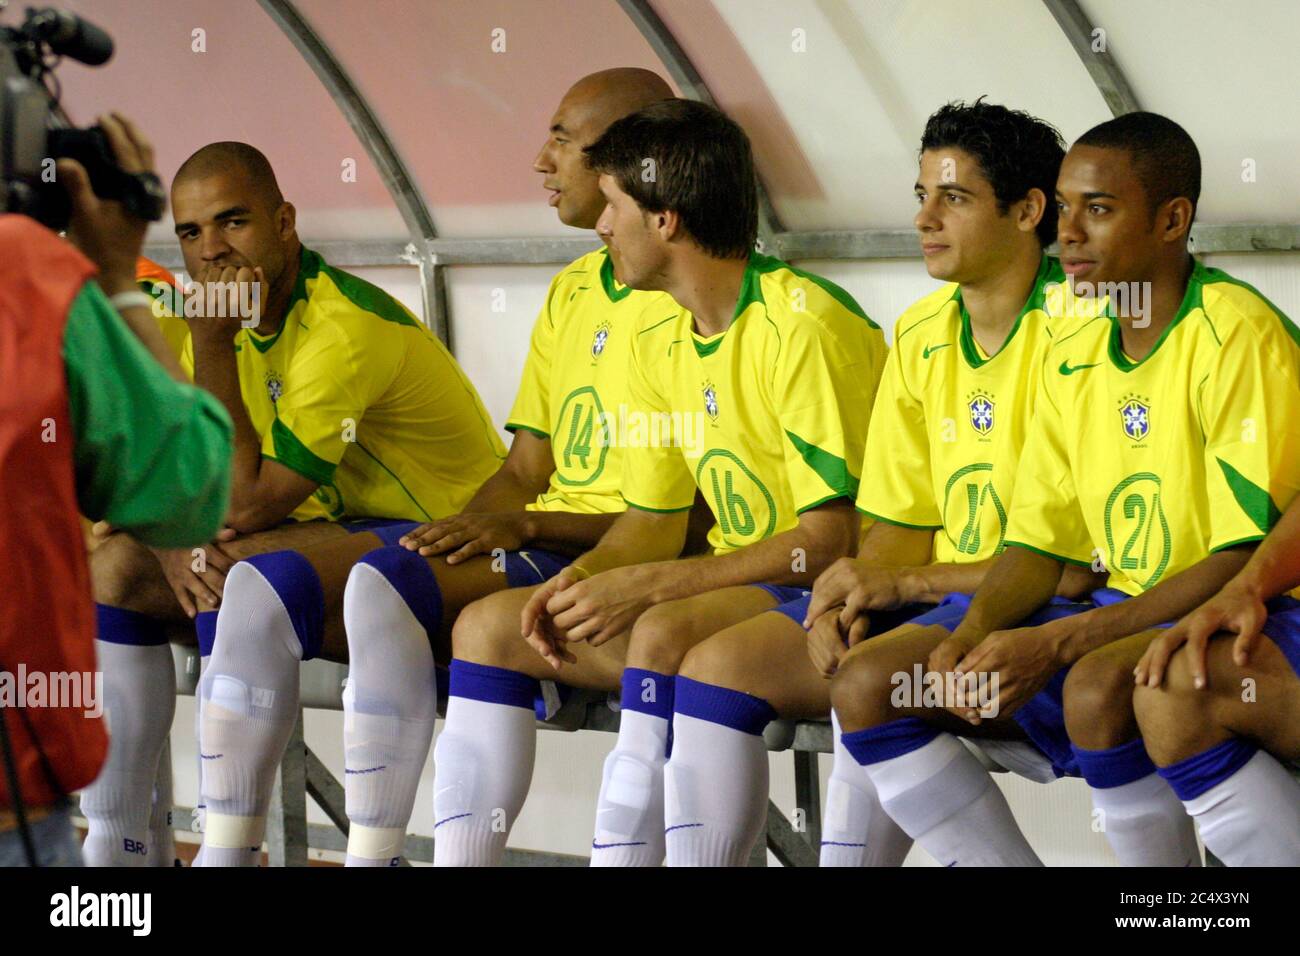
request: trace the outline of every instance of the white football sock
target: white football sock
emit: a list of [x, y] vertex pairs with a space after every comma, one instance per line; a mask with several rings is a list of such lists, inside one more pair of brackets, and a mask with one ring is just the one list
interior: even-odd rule
[[620, 716], [620, 727], [615, 747], [604, 762], [590, 866], [659, 866], [665, 857], [664, 810], [664, 770], [669, 729], [668, 719], [623, 707]]
[[666, 802], [664, 819], [667, 862], [669, 866], [747, 866], [751, 850], [765, 830], [769, 785], [767, 748], [761, 736], [676, 712], [673, 724], [674, 740], [672, 756], [664, 771]]
[[832, 730], [834, 742], [833, 764], [828, 783], [823, 823], [819, 866], [826, 867], [901, 866], [914, 842], [883, 809], [869, 776], [844, 747], [837, 717], [832, 713]]
[[1233, 774], [1194, 798], [1183, 801], [1187, 810], [1195, 819], [1206, 847], [1228, 866], [1300, 866], [1300, 785], [1276, 759], [1260, 749]]
[[175, 706], [175, 673], [169, 644], [137, 645], [96, 640], [97, 662], [104, 675], [104, 708], [110, 737], [108, 759], [96, 780], [81, 792], [81, 810], [88, 823], [88, 834], [81, 850], [87, 866], [147, 866], [152, 796], [161, 752], [169, 734]]
[[1094, 808], [1102, 814], [1101, 821], [1107, 839], [1123, 866], [1200, 867], [1201, 862], [1194, 824], [1169, 784], [1156, 774], [1152, 773], [1137, 780], [1115, 787], [1091, 789]]
[[435, 866], [496, 866], [503, 856], [510, 829], [523, 806], [531, 781], [535, 755], [535, 716], [534, 709], [454, 696], [449, 697], [445, 725], [434, 748]]
[[204, 759], [203, 780], [206, 813], [202, 866], [250, 866], [260, 857], [249, 851], [261, 846], [275, 776], [298, 715], [299, 673], [303, 647], [281, 597], [263, 574], [248, 561], [236, 563], [227, 577], [213, 653], [201, 685], [202, 705], [200, 748]]
[[433, 736], [437, 694], [434, 659], [426, 630], [388, 579], [373, 565], [359, 562], [350, 574], [344, 596], [344, 618], [348, 636], [350, 668], [344, 703], [345, 786], [347, 814], [350, 821], [347, 866], [395, 866], [401, 854], [420, 779]]
[[148, 865], [152, 867], [172, 867], [177, 864], [173, 825], [173, 808], [174, 798], [170, 740], [168, 736], [164, 741], [152, 792], [152, 802], [149, 826], [149, 840]]
[[951, 734], [941, 733], [930, 742], [910, 753], [866, 765], [866, 770], [875, 787], [882, 805], [894, 820], [942, 866], [1039, 866], [1043, 865], [1021, 833], [1003, 795], [981, 763]]

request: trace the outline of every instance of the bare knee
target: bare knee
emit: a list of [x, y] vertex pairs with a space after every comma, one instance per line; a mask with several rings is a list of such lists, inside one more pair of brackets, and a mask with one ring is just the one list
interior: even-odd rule
[[1103, 649], [1084, 656], [1071, 667], [1063, 688], [1063, 703], [1066, 728], [1072, 742], [1081, 748], [1092, 750], [1110, 749], [1133, 740], [1139, 732], [1133, 712], [1134, 681], [1131, 662], [1128, 658], [1108, 653]]
[[737, 639], [728, 631], [724, 631], [696, 645], [687, 651], [681, 662], [678, 672], [681, 676], [704, 683], [734, 689], [737, 682], [739, 656], [744, 653], [743, 641]]
[[452, 630], [453, 656], [459, 659], [490, 666], [507, 667], [518, 664], [525, 652], [536, 656], [526, 643], [521, 633], [520, 614], [517, 601], [502, 600], [511, 592], [500, 592], [473, 602], [462, 609], [457, 617]]
[[894, 684], [893, 675], [897, 669], [889, 655], [866, 652], [847, 657], [832, 679], [830, 691], [832, 706], [843, 730], [851, 732], [877, 726], [906, 715], [896, 710], [890, 702]]
[[672, 602], [652, 607], [638, 618], [632, 629], [627, 658], [627, 665], [669, 675], [677, 675], [687, 653], [694, 644], [691, 615], [681, 602]]
[[1134, 689], [1133, 704], [1136, 717], [1147, 751], [1158, 766], [1168, 766], [1208, 749], [1222, 736], [1215, 713], [1215, 692], [1212, 688], [1199, 689], [1194, 686], [1189, 655], [1182, 650], [1172, 655], [1161, 686], [1153, 688], [1142, 685]]
[[104, 540], [88, 557], [94, 596], [97, 603], [144, 613], [159, 612], [147, 598], [161, 580], [161, 570], [156, 560], [146, 547], [125, 534], [117, 533]]

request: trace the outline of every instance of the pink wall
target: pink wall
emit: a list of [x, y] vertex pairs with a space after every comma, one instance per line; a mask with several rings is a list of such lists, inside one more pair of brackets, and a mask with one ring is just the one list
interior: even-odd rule
[[[132, 115], [155, 144], [159, 171], [167, 184], [183, 159], [205, 143], [226, 139], [247, 141], [265, 152], [276, 170], [285, 194], [303, 210], [340, 211], [392, 206], [388, 193], [356, 137], [319, 81], [281, 32], [253, 0], [150, 2], [146, 0], [57, 0], [107, 29], [117, 42], [114, 58], [105, 66], [93, 69], [68, 61], [59, 70], [65, 106], [78, 124], [90, 122], [98, 113], [113, 109]], [[206, 31], [206, 53], [191, 52], [191, 34], [196, 27]], [[342, 159], [356, 159], [357, 182], [342, 182]]]
[[[668, 73], [614, 0], [301, 0], [297, 7], [335, 53], [388, 131], [438, 221], [441, 208], [453, 232], [466, 230], [466, 210], [484, 209], [483, 231], [529, 235], [557, 229], [530, 166], [555, 105], [576, 77], [610, 66], [639, 66]], [[157, 146], [159, 171], [168, 181], [183, 159], [202, 144], [220, 139], [242, 139], [265, 150], [277, 171], [285, 192], [325, 235], [403, 234], [386, 189], [340, 112], [305, 62], [254, 0], [60, 0], [111, 31], [118, 51], [108, 66], [93, 70], [70, 62], [60, 69], [65, 104], [78, 122], [89, 122], [99, 110], [120, 109], [138, 119]], [[719, 102], [746, 126], [754, 140], [761, 174], [774, 195], [801, 196], [818, 192], [817, 180], [758, 72], [708, 0], [656, 0], [655, 6], [700, 70]], [[191, 32], [206, 30], [206, 53], [191, 51]], [[356, 159], [357, 182], [343, 182], [341, 163]], [[505, 51], [493, 52], [494, 30], [504, 30]]]

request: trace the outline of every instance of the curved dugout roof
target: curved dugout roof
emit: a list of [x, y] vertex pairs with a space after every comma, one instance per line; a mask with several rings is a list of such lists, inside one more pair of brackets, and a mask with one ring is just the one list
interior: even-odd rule
[[[966, 0], [556, 0], [176, 0], [163, 6], [123, 0], [62, 0], [113, 33], [119, 46], [113, 62], [95, 71], [70, 63], [60, 70], [66, 101], [80, 122], [111, 106], [139, 117], [158, 146], [160, 173], [169, 178], [189, 151], [214, 138], [242, 138], [266, 150], [301, 213], [302, 232], [311, 240], [407, 239], [411, 220], [343, 112], [278, 21], [296, 12], [338, 62], [411, 178], [412, 201], [426, 210], [440, 237], [576, 236], [547, 209], [531, 164], [554, 106], [573, 78], [614, 64], [646, 66], [672, 76], [640, 29], [647, 18], [663, 23], [720, 105], [748, 129], [777, 218], [787, 231], [910, 229], [916, 141], [927, 114], [946, 100], [981, 96], [1031, 111], [1055, 123], [1068, 140], [1110, 115], [1106, 101], [1056, 18], [1074, 13], [1101, 32], [1084, 41], [1102, 44], [1142, 107], [1166, 113], [1186, 125], [1202, 149], [1205, 171], [1201, 223], [1300, 223], [1300, 180], [1289, 165], [1300, 146], [1300, 118], [1284, 66], [1300, 43], [1300, 11], [1291, 0], [1244, 0], [1228, 14], [1213, 0], [1005, 0], [975, 8]], [[1295, 229], [1274, 231], [1266, 245], [1295, 247]], [[355, 182], [344, 175], [346, 161], [355, 161]], [[805, 243], [783, 251], [812, 254]]]

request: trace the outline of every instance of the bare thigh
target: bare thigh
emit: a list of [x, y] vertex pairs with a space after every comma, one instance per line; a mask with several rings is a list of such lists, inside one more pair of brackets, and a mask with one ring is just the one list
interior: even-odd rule
[[677, 674], [686, 655], [691, 649], [720, 631], [748, 620], [776, 606], [776, 598], [763, 589], [752, 586], [740, 586], [721, 589], [658, 605], [643, 613], [633, 626], [627, 656], [627, 665], [672, 675]]
[[[163, 621], [186, 623], [188, 619], [174, 595], [152, 550], [126, 533], [117, 532], [102, 541], [89, 554], [92, 582], [97, 602], [138, 612]], [[209, 558], [211, 549], [218, 548], [232, 561], [277, 550], [299, 550], [319, 542], [348, 535], [344, 529], [333, 523], [321, 522], [290, 523], [221, 543], [191, 548], [201, 577], [218, 596], [224, 591], [225, 575]], [[219, 605], [207, 609], [216, 610]]]
[[985, 720], [976, 727], [942, 707], [916, 704], [912, 693], [904, 693], [895, 698], [895, 689], [910, 688], [918, 672], [924, 674], [930, 653], [951, 635], [946, 629], [937, 625], [923, 626], [905, 624], [889, 632], [859, 643], [845, 655], [832, 682], [832, 702], [844, 732], [853, 732], [907, 717], [915, 717], [960, 736], [1023, 740], [1026, 735], [1009, 716]]
[[554, 668], [527, 643], [522, 633], [521, 620], [523, 609], [538, 587], [537, 586], [499, 590], [469, 604], [459, 613], [452, 631], [454, 658], [473, 663], [497, 667], [522, 673], [539, 680], [554, 680], [580, 688], [610, 691], [619, 689], [627, 654], [628, 634], [622, 634], [596, 647], [580, 641], [567, 645], [577, 661]]

